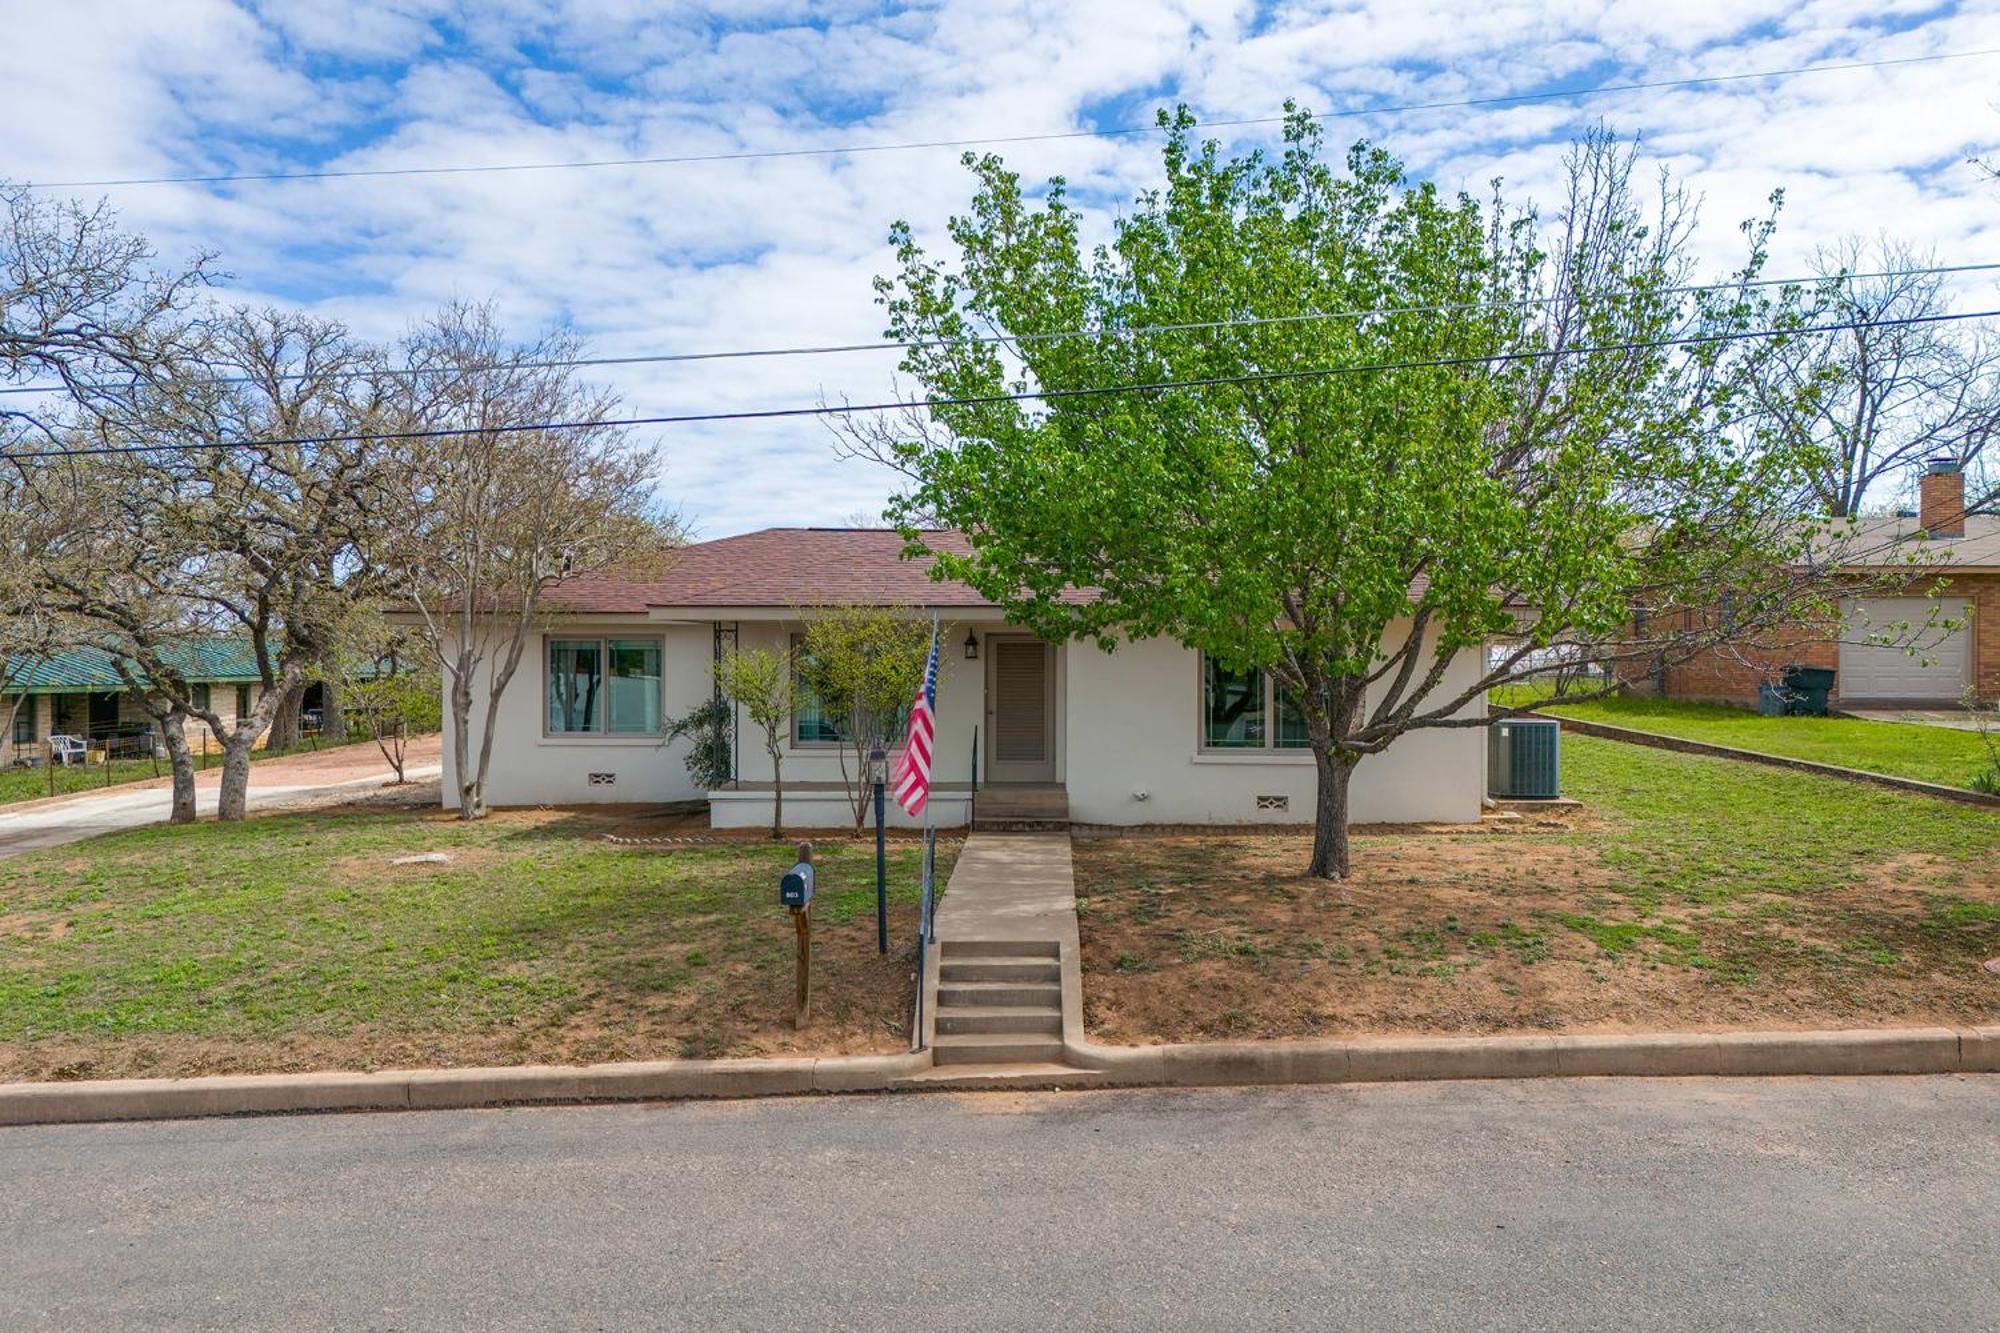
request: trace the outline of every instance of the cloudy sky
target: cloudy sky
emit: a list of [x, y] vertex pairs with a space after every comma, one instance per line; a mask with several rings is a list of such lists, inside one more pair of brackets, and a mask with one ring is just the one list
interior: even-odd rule
[[[1102, 131], [1149, 124], [1156, 106], [1185, 101], [1206, 120], [1271, 117], [1288, 96], [1327, 112], [1334, 142], [1368, 136], [1446, 186], [1479, 188], [1497, 174], [1528, 196], [1548, 198], [1566, 140], [1601, 119], [1681, 175], [1705, 198], [1701, 245], [1719, 266], [1736, 252], [1735, 225], [1778, 186], [1788, 193], [1774, 271], [1796, 273], [1816, 245], [1886, 230], [1953, 263], [2000, 260], [2000, 188], [1966, 163], [2000, 144], [2000, 56], [1452, 110], [1366, 112], [1375, 108], [2000, 48], [2000, 4], [1869, 0], [1199, 0], [393, 0], [332, 4], [319, 0], [8, 0], [0, 76], [0, 175], [35, 182], [502, 164], [828, 148], [1086, 131], [1085, 136], [999, 148], [1029, 178], [1061, 173], [1105, 217], [1152, 178], [1158, 137]], [[237, 300], [302, 305], [388, 339], [444, 298], [493, 299], [516, 333], [572, 324], [601, 356], [872, 340], [882, 331], [868, 282], [889, 265], [884, 232], [900, 216], [933, 238], [970, 189], [954, 149], [924, 149], [632, 167], [202, 184], [91, 186], [167, 252], [214, 251]], [[889, 478], [835, 456], [823, 426], [810, 422], [660, 429], [667, 494], [707, 537], [778, 523], [839, 523], [880, 506]], [[895, 356], [876, 353], [607, 371], [635, 413], [689, 413], [886, 395]], [[1993, 281], [1962, 283], [1961, 300], [2000, 304]], [[1270, 129], [1225, 131], [1239, 147], [1269, 142]]]

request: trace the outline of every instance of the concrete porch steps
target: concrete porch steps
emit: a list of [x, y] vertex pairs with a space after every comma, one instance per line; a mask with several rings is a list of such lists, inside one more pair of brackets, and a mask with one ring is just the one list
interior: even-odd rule
[[941, 943], [933, 1052], [938, 1066], [1060, 1065], [1063, 1056], [1061, 970], [1057, 943], [1050, 941], [947, 940]]
[[936, 1065], [952, 1065], [1010, 1063], [1061, 1063], [1064, 1050], [1061, 1034], [963, 1032], [953, 1033], [939, 1032], [934, 1039], [933, 1048]]
[[982, 789], [976, 795], [974, 806], [974, 829], [984, 831], [1035, 832], [1062, 832], [1068, 829], [1069, 813], [1066, 788], [1058, 784], [1003, 784]]
[[938, 1034], [992, 1033], [1035, 1033], [1061, 1035], [1062, 1015], [1058, 1009], [1041, 1007], [963, 1005], [940, 1011], [937, 1020]]
[[960, 957], [945, 955], [940, 961], [940, 980], [945, 983], [976, 982], [1055, 983], [1060, 982], [1060, 964], [1055, 958], [1011, 957], [992, 955], [979, 955]]

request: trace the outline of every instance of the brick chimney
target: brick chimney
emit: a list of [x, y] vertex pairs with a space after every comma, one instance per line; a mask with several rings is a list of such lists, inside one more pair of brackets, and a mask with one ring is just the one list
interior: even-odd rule
[[1965, 503], [1964, 478], [1957, 461], [1948, 459], [1937, 459], [1930, 462], [1919, 481], [1919, 524], [1931, 538], [1961, 538], [1965, 531]]

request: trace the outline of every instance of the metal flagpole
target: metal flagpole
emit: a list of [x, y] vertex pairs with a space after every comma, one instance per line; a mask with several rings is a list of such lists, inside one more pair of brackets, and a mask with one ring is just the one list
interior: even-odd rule
[[[920, 856], [920, 906], [917, 991], [912, 1052], [923, 1050], [924, 1044], [925, 1007], [924, 1002], [928, 978], [928, 962], [930, 947], [935, 941], [934, 916], [934, 857], [935, 835], [930, 794], [927, 790], [923, 812], [924, 816]], [[931, 660], [938, 661], [940, 631], [938, 619], [934, 612]], [[937, 735], [936, 702], [932, 699], [933, 736]]]

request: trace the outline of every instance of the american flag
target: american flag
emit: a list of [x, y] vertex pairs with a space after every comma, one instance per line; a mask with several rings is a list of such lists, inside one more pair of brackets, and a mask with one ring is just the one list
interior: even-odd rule
[[925, 810], [930, 784], [930, 770], [935, 729], [935, 701], [939, 654], [939, 631], [935, 624], [923, 681], [912, 705], [907, 728], [907, 742], [893, 778], [894, 794], [900, 806], [913, 817]]

